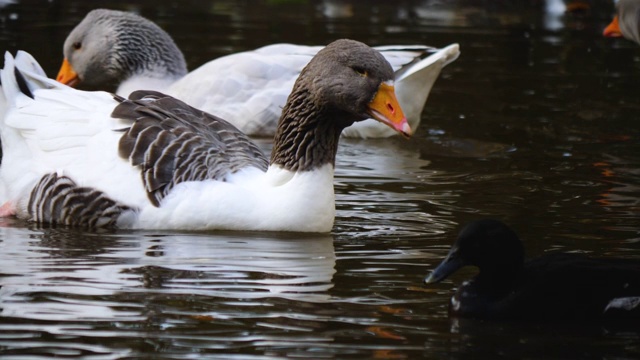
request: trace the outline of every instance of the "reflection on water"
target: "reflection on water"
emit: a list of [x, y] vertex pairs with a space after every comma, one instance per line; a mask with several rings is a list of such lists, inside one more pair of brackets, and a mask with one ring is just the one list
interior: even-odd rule
[[[282, 41], [317, 45], [341, 37], [353, 37], [371, 44], [422, 43], [437, 46], [460, 42], [462, 56], [444, 69], [431, 94], [418, 133], [411, 139], [341, 140], [336, 167], [337, 218], [332, 234], [324, 236], [274, 233], [85, 232], [66, 229], [39, 229], [11, 220], [0, 221], [0, 352], [3, 356], [89, 358], [303, 358], [639, 358], [638, 330], [565, 325], [494, 323], [447, 319], [447, 304], [456, 284], [473, 275], [474, 269], [464, 269], [447, 281], [426, 288], [420, 280], [447, 252], [459, 224], [481, 217], [500, 217], [522, 235], [528, 255], [564, 250], [607, 256], [640, 258], [640, 144], [639, 107], [640, 47], [623, 39], [605, 39], [600, 36], [613, 8], [609, 0], [584, 1], [580, 11], [566, 11], [569, 1], [369, 1], [242, 1], [152, 2], [110, 1], [109, 7], [134, 10], [156, 21], [175, 37], [191, 68], [220, 55]], [[5, 49], [24, 49], [36, 55], [51, 76], [58, 70], [64, 36], [96, 2], [55, 0], [44, 3], [16, 1], [0, 8], [0, 41]], [[271, 143], [263, 140], [261, 146], [269, 152]]]
[[81, 319], [91, 320], [106, 319], [131, 321], [141, 315], [130, 309], [122, 312], [112, 308], [116, 303], [102, 300], [108, 296], [134, 296], [139, 293], [149, 296], [158, 293], [169, 295], [196, 295], [209, 297], [255, 299], [271, 297], [310, 302], [328, 301], [330, 297], [327, 292], [332, 286], [335, 263], [332, 236], [274, 238], [261, 235], [254, 236], [181, 234], [177, 235], [131, 234], [99, 234], [79, 233], [67, 230], [50, 230], [34, 231], [23, 228], [1, 227], [2, 248], [5, 258], [0, 267], [3, 280], [0, 292], [0, 306], [3, 316], [45, 320], [69, 321]]

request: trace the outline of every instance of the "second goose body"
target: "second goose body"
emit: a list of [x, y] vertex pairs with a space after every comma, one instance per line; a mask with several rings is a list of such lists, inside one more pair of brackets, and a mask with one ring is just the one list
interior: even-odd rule
[[[113, 91], [124, 97], [136, 90], [157, 90], [177, 98], [197, 108], [225, 119], [248, 135], [273, 137], [283, 107], [296, 79], [304, 67], [322, 47], [287, 44], [273, 44], [254, 50], [231, 54], [210, 61], [188, 73], [183, 55], [170, 36], [154, 23], [133, 13], [104, 9], [90, 11], [67, 37], [63, 50], [65, 59], [58, 75], [58, 80], [69, 85], [81, 84], [87, 89]], [[440, 49], [419, 45], [393, 45], [377, 47], [395, 71], [397, 97], [413, 130], [419, 126], [422, 112], [432, 87], [444, 66], [455, 60], [459, 54], [458, 44], [452, 44]], [[358, 122], [344, 131], [345, 136], [365, 138], [389, 137], [397, 132], [373, 120]]]

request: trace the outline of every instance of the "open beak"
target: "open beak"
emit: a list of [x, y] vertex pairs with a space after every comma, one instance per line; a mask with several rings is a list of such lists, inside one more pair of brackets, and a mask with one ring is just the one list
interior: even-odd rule
[[73, 87], [78, 84], [80, 80], [77, 74], [69, 62], [65, 57], [60, 69], [56, 79], [57, 81], [69, 86]]
[[619, 19], [617, 15], [615, 15], [611, 23], [605, 28], [603, 32], [603, 36], [608, 37], [621, 37], [622, 35], [619, 24]]
[[387, 125], [403, 135], [404, 137], [408, 138], [412, 135], [412, 131], [402, 110], [399, 104], [395, 94], [394, 86], [383, 82], [379, 87], [375, 96], [368, 105], [367, 113], [373, 118]]

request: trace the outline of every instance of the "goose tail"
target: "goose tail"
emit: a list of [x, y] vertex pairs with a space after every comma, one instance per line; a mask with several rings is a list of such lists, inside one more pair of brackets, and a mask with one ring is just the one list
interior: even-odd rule
[[[30, 162], [28, 156], [29, 152], [25, 141], [19, 130], [14, 128], [12, 122], [14, 110], [18, 109], [34, 99], [34, 92], [42, 88], [51, 88], [61, 85], [52, 80], [47, 78], [43, 69], [31, 55], [23, 51], [18, 51], [15, 57], [9, 52], [5, 52], [4, 65], [0, 72], [1, 87], [0, 92], [0, 133], [2, 149], [1, 154], [2, 158], [0, 169], [0, 206], [0, 214], [3, 213], [10, 193], [7, 178], [14, 179], [13, 175], [28, 172]], [[21, 178], [19, 175], [14, 178]], [[20, 117], [20, 121], [25, 120]]]
[[408, 78], [415, 76], [420, 73], [436, 64], [439, 64], [440, 69], [456, 60], [460, 54], [460, 49], [459, 44], [455, 43], [442, 48], [432, 48], [431, 51], [425, 51], [425, 55], [421, 58], [417, 58], [411, 63], [404, 66], [396, 72], [396, 81], [403, 81]]
[[396, 73], [396, 91], [400, 104], [407, 115], [411, 128], [417, 129], [420, 123], [421, 115], [431, 90], [439, 76], [443, 68], [458, 58], [460, 54], [459, 44], [452, 44], [437, 50], [430, 55], [404, 67]]
[[47, 78], [46, 74], [38, 62], [29, 53], [20, 50], [16, 54], [15, 59], [9, 52], [5, 52], [5, 61], [3, 69], [0, 72], [0, 79], [2, 86], [2, 90], [7, 107], [15, 106], [22, 96], [33, 98], [34, 91], [41, 88], [51, 88], [64, 86], [51, 79]]

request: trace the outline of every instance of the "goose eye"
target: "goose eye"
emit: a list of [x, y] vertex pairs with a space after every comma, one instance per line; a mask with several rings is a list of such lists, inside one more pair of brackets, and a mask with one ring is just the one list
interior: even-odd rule
[[360, 67], [353, 67], [353, 70], [360, 75], [365, 77], [368, 76], [368, 71]]
[[82, 46], [83, 45], [79, 42], [74, 42], [72, 45], [72, 47], [76, 50], [80, 49]]

